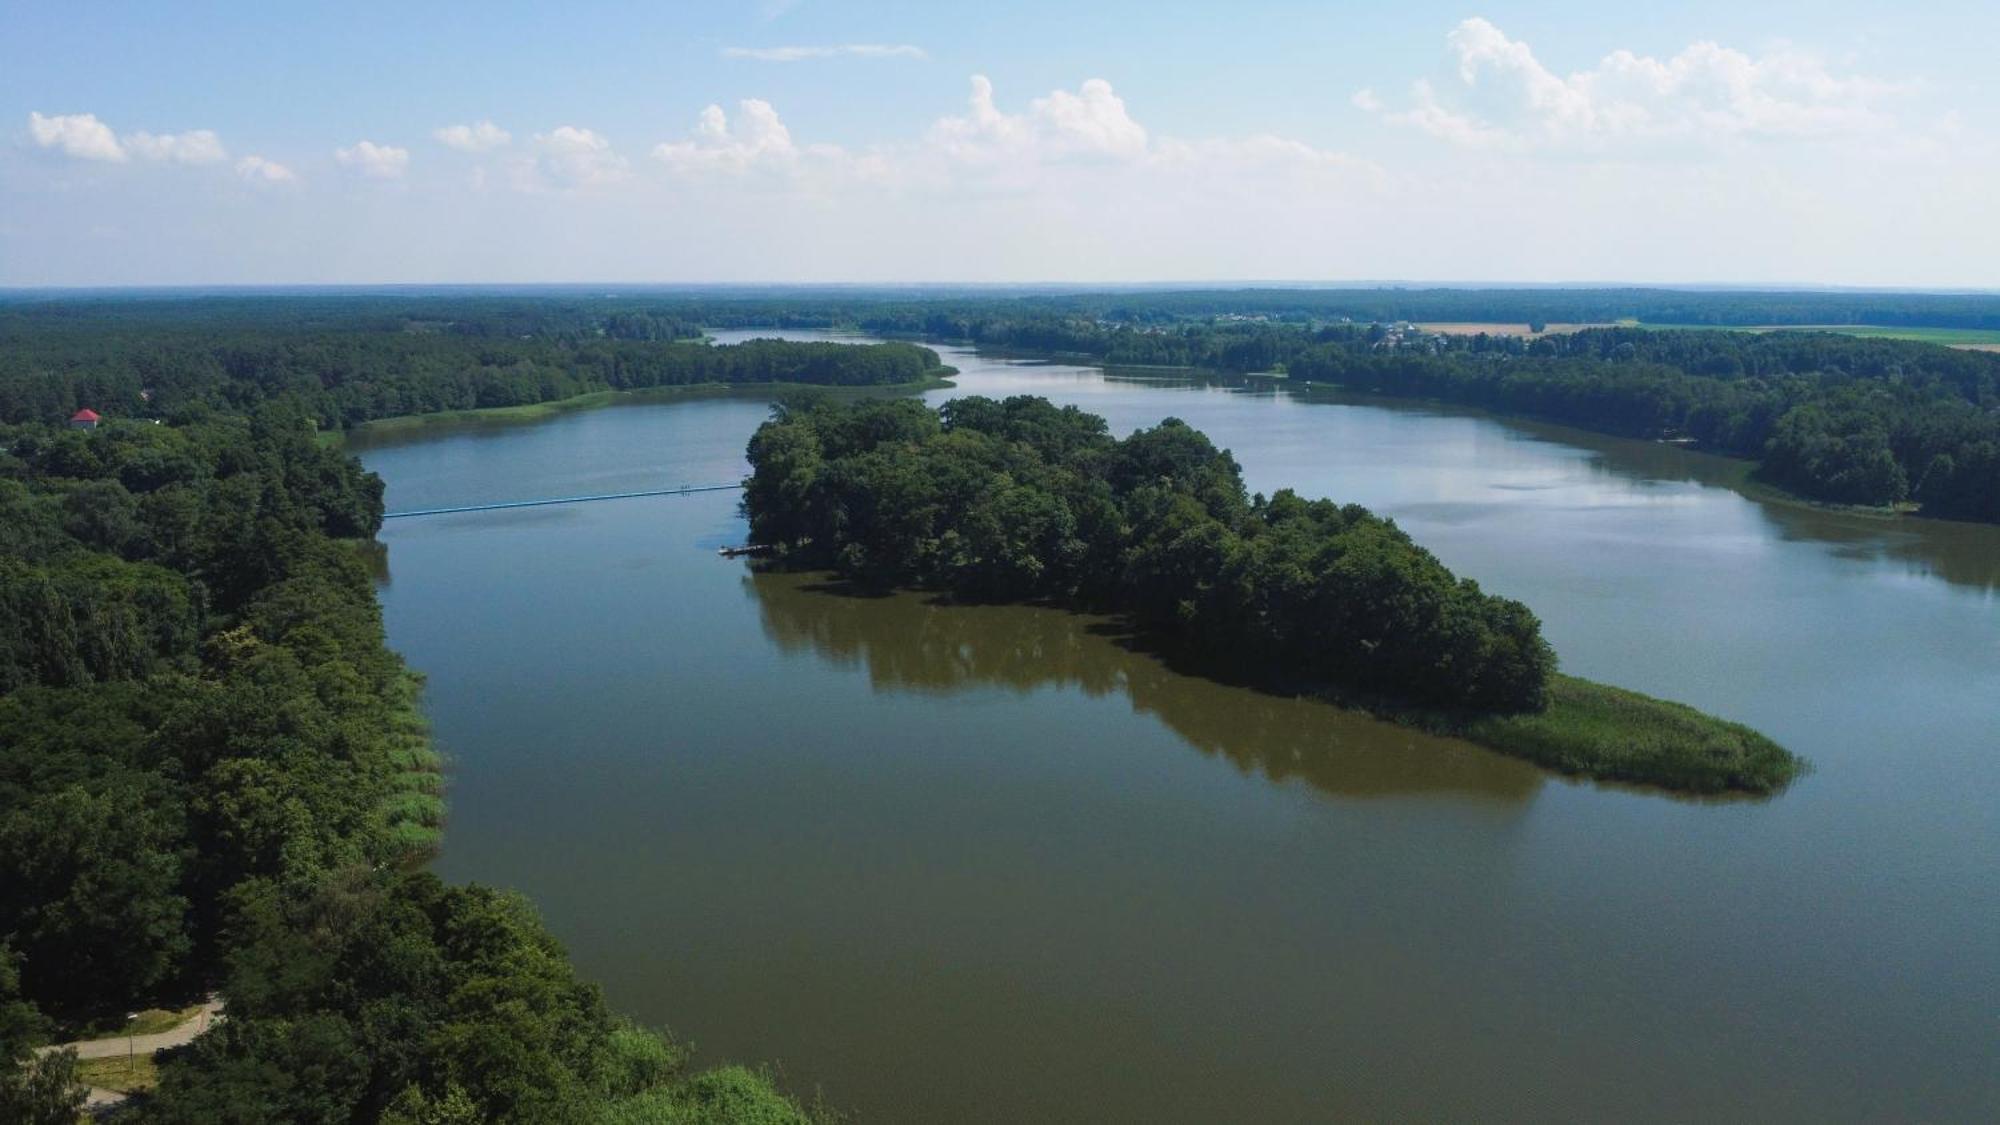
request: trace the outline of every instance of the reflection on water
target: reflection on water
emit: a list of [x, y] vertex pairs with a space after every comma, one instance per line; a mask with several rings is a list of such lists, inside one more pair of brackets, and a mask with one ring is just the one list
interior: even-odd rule
[[864, 664], [875, 691], [947, 694], [990, 685], [1024, 693], [1046, 687], [1074, 687], [1093, 697], [1122, 693], [1139, 713], [1155, 715], [1197, 750], [1228, 760], [1240, 770], [1282, 782], [1298, 780], [1323, 793], [1351, 798], [1447, 790], [1510, 802], [1525, 801], [1537, 792], [1545, 775], [1533, 767], [1458, 740], [1441, 738], [1310, 700], [1281, 697], [1175, 672], [1151, 655], [1136, 652], [1108, 638], [1100, 620], [1042, 607], [942, 605], [914, 593], [865, 597], [817, 576], [764, 571], [743, 580], [757, 601], [765, 634], [786, 651], [810, 650], [829, 661]]
[[[1911, 574], [1987, 591], [2000, 590], [2000, 528], [1980, 524], [1842, 511], [1776, 496], [1749, 485], [1753, 463], [1664, 443], [1614, 437], [1550, 423], [1506, 417], [1498, 420], [1508, 428], [1545, 442], [1590, 451], [1592, 470], [1642, 486], [1685, 483], [1740, 492], [1752, 500], [1785, 540], [1833, 545], [1835, 556], [1859, 561], [1894, 560], [1904, 563]], [[1355, 395], [1328, 388], [1314, 387], [1292, 391], [1301, 401], [1360, 404], [1395, 413], [1415, 413], [1484, 418], [1484, 412], [1446, 405]], [[1531, 487], [1494, 484], [1493, 488]]]
[[2000, 532], [1987, 526], [1931, 520], [1893, 519], [1821, 511], [1800, 505], [1765, 501], [1761, 507], [1785, 539], [1830, 544], [1835, 557], [1860, 561], [1893, 560], [1903, 563], [1908, 574], [1936, 579], [1993, 593], [2000, 590]]

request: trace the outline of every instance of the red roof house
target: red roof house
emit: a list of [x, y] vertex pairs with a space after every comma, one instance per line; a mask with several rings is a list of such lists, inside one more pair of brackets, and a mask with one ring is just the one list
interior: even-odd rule
[[94, 429], [101, 420], [101, 415], [88, 408], [82, 408], [72, 415], [69, 423], [71, 428], [86, 429]]

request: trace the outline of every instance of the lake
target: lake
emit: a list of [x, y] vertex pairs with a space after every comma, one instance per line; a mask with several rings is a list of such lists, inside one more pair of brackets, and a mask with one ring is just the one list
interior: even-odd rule
[[[1732, 489], [1741, 465], [1675, 448], [1252, 380], [1198, 381], [1002, 359], [941, 347], [963, 394], [1035, 393], [1105, 415], [1118, 434], [1177, 415], [1235, 452], [1250, 486], [1362, 503], [1394, 519], [1457, 571], [1534, 608], [1569, 672], [1671, 698], [1753, 725], [1813, 761], [1814, 771], [1775, 799], [1698, 801], [1565, 779], [1483, 750], [1315, 705], [1185, 677], [1123, 646], [1105, 621], [1030, 607], [941, 607], [920, 596], [860, 597], [813, 576], [770, 574], [715, 553], [746, 535], [730, 491], [388, 521], [382, 597], [392, 645], [429, 678], [426, 704], [452, 772], [442, 876], [524, 890], [617, 1009], [692, 1040], [702, 1061], [776, 1060], [789, 1084], [872, 1122], [1171, 1121], [1378, 1119], [1836, 1120], [2000, 1118], [2000, 528], [1839, 514], [1752, 499]], [[743, 446], [768, 408], [756, 398], [703, 398], [580, 411], [528, 426], [467, 425], [353, 445], [399, 510], [728, 481], [744, 475]]]

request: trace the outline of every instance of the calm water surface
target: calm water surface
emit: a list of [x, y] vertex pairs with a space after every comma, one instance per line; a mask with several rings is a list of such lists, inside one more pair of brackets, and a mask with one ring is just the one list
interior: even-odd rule
[[[2000, 1118], [2000, 529], [1849, 517], [1756, 502], [1726, 488], [1737, 466], [1684, 451], [1421, 408], [1010, 362], [941, 348], [964, 373], [954, 394], [1034, 392], [1107, 415], [1118, 432], [1179, 415], [1236, 452], [1251, 486], [1357, 501], [1390, 515], [1453, 567], [1535, 608], [1569, 671], [1685, 701], [1758, 727], [1814, 760], [1816, 771], [1776, 800], [1703, 803], [1564, 780], [1510, 759], [1325, 708], [1185, 678], [1122, 646], [1103, 622], [1039, 609], [938, 607], [919, 597], [859, 598], [810, 577], [761, 574], [713, 553], [745, 534], [730, 493], [390, 521], [384, 600], [392, 643], [427, 675], [436, 736], [455, 764], [443, 875], [524, 889], [618, 1008], [694, 1040], [704, 1059], [778, 1059], [791, 1083], [875, 1122], [1408, 1119], [1801, 1120]], [[531, 426], [466, 428], [356, 449], [387, 481], [391, 510], [735, 479], [764, 403], [721, 399], [583, 411]]]

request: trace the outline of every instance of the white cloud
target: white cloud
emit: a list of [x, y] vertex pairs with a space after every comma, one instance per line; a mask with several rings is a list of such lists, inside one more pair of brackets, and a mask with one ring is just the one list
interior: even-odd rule
[[72, 158], [122, 163], [133, 157], [155, 162], [200, 165], [219, 163], [227, 159], [227, 152], [215, 131], [202, 129], [175, 134], [158, 134], [140, 131], [118, 135], [108, 124], [89, 114], [47, 116], [31, 111], [29, 123], [31, 137], [39, 147], [57, 150]]
[[1384, 108], [1384, 104], [1371, 88], [1363, 88], [1355, 92], [1350, 98], [1350, 103], [1357, 108], [1370, 113], [1379, 112]]
[[512, 169], [515, 185], [522, 190], [573, 189], [594, 187], [623, 179], [628, 172], [628, 161], [614, 150], [606, 137], [588, 128], [564, 125], [544, 134], [535, 134], [529, 154], [514, 160]]
[[295, 173], [284, 165], [257, 155], [248, 155], [236, 161], [235, 170], [241, 178], [256, 184], [278, 184], [296, 181]]
[[1622, 142], [1679, 138], [1706, 141], [1782, 138], [1820, 138], [1878, 132], [1895, 124], [1881, 105], [1908, 87], [1867, 77], [1837, 75], [1814, 54], [1785, 47], [1757, 57], [1710, 42], [1696, 42], [1667, 60], [1614, 50], [1594, 67], [1562, 77], [1541, 64], [1527, 43], [1511, 39], [1487, 19], [1463, 20], [1446, 38], [1459, 82], [1448, 99], [1427, 81], [1414, 83], [1410, 108], [1391, 112], [1367, 89], [1353, 96], [1355, 105], [1459, 145], [1484, 148], [1603, 147]]
[[512, 139], [510, 134], [489, 120], [484, 120], [474, 124], [459, 124], [438, 128], [432, 133], [435, 139], [448, 147], [464, 152], [481, 152], [508, 145]]
[[1381, 174], [1372, 164], [1294, 140], [1266, 134], [1190, 140], [1153, 136], [1131, 116], [1108, 82], [1094, 80], [1032, 100], [1022, 113], [1004, 113], [995, 103], [991, 82], [975, 75], [967, 112], [938, 120], [922, 138], [854, 149], [798, 141], [769, 102], [746, 98], [732, 113], [715, 104], [704, 109], [689, 139], [658, 144], [653, 158], [679, 174], [760, 175], [828, 205], [854, 192], [918, 193], [943, 199], [969, 191], [1015, 197], [1066, 190], [1142, 190], [1157, 194], [1166, 188], [1123, 183], [1114, 177], [1166, 172], [1209, 189], [1228, 181], [1319, 172]]
[[29, 115], [30, 133], [38, 147], [56, 149], [73, 158], [111, 162], [124, 162], [128, 156], [112, 129], [90, 113], [47, 116], [32, 111]]
[[691, 140], [658, 144], [653, 151], [654, 157], [679, 172], [741, 172], [760, 167], [796, 168], [800, 153], [774, 107], [767, 101], [753, 98], [740, 101], [734, 127], [721, 106], [712, 104], [703, 110]]
[[1148, 145], [1148, 132], [1128, 115], [1124, 103], [1105, 79], [1089, 79], [1074, 93], [1061, 89], [1033, 100], [1024, 114], [1009, 114], [997, 109], [991, 81], [982, 75], [974, 75], [967, 114], [937, 120], [930, 131], [931, 142], [953, 158], [973, 163], [1066, 158], [1131, 159], [1144, 155]]
[[909, 44], [881, 44], [853, 43], [830, 45], [796, 45], [765, 47], [726, 47], [721, 50], [722, 57], [769, 62], [789, 62], [832, 57], [895, 58], [925, 59], [929, 56], [922, 48]]
[[370, 178], [392, 179], [401, 177], [407, 169], [409, 161], [408, 149], [386, 145], [379, 145], [362, 139], [353, 146], [336, 149], [334, 155], [337, 162]]
[[192, 165], [201, 165], [219, 163], [227, 159], [227, 153], [215, 131], [203, 129], [176, 134], [153, 134], [141, 131], [125, 135], [122, 142], [130, 152], [145, 159]]

